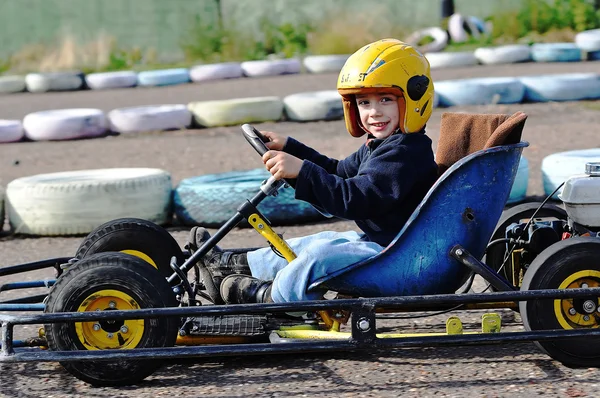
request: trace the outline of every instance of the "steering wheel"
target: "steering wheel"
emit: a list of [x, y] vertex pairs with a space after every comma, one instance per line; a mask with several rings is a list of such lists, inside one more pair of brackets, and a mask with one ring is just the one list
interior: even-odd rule
[[244, 124], [241, 126], [243, 133], [244, 137], [250, 144], [258, 153], [261, 157], [269, 150], [264, 143], [271, 141], [259, 131], [249, 124]]
[[[264, 143], [271, 141], [259, 131], [250, 124], [244, 124], [241, 126], [243, 133], [244, 137], [249, 143], [258, 153], [261, 157], [269, 150]], [[311, 204], [317, 211], [327, 218], [333, 217], [331, 214], [317, 206]], [[295, 188], [296, 179], [284, 179], [285, 183]]]

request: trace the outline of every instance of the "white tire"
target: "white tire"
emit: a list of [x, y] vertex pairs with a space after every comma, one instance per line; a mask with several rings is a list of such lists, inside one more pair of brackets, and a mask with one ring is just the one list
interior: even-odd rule
[[448, 23], [448, 31], [452, 42], [457, 43], [462, 43], [468, 40], [470, 36], [475, 38], [479, 38], [480, 34], [479, 29], [475, 22], [477, 22], [472, 18], [465, 18], [462, 14], [455, 13], [449, 18]]
[[342, 119], [344, 114], [342, 99], [337, 90], [323, 90], [325, 91], [309, 92], [294, 94], [285, 97], [283, 101], [287, 117], [293, 121], [307, 121], [330, 120]]
[[502, 64], [515, 63], [529, 61], [531, 58], [531, 53], [530, 46], [526, 45], [503, 45], [505, 46], [491, 47], [481, 47], [476, 49], [474, 53], [479, 62], [486, 65], [491, 64]]
[[24, 76], [0, 76], [0, 93], [12, 93], [21, 92], [26, 89], [26, 84]]
[[132, 71], [119, 71], [117, 72], [95, 73], [86, 75], [85, 78], [88, 87], [94, 90], [103, 89], [125, 88], [137, 86], [137, 73]]
[[486, 85], [465, 79], [466, 80], [451, 80], [434, 82], [434, 88], [436, 93], [439, 97], [439, 106], [445, 107], [467, 105], [485, 105], [492, 104], [497, 96], [492, 88]]
[[24, 130], [21, 121], [17, 120], [4, 120], [0, 119], [0, 143], [4, 143], [20, 141], [24, 136]]
[[27, 114], [23, 120], [23, 125], [26, 137], [35, 141], [58, 140], [65, 140], [92, 137], [103, 135], [107, 130], [108, 124], [105, 115], [101, 109], [90, 109], [80, 108], [78, 109], [65, 109], [44, 111]]
[[522, 201], [526, 198], [527, 189], [529, 180], [529, 165], [528, 161], [525, 157], [521, 156], [516, 176], [507, 201], [506, 203], [509, 204]]
[[526, 76], [518, 78], [526, 86], [525, 99], [532, 102], [563, 101], [574, 101], [586, 99], [595, 99], [600, 98], [600, 75], [593, 73], [578, 73], [574, 74], [558, 74], [535, 76]]
[[243, 77], [243, 72], [240, 63], [234, 62], [229, 62], [227, 63], [223, 63], [200, 65], [195, 66], [190, 69], [190, 77], [193, 82], [199, 82], [217, 80]]
[[298, 59], [282, 59], [280, 60], [263, 60], [242, 62], [241, 67], [244, 75], [249, 77], [272, 76], [278, 75], [299, 73], [302, 65]]
[[77, 90], [81, 88], [83, 84], [83, 79], [81, 73], [69, 72], [56, 72], [52, 73], [33, 73], [27, 74], [25, 78], [27, 90], [35, 93], [53, 91], [64, 91]]
[[[600, 148], [593, 148], [591, 149], [576, 150], [552, 154], [544, 158], [541, 165], [542, 179], [545, 194], [549, 195], [562, 183], [572, 176], [585, 173], [585, 164], [588, 162], [600, 162]], [[552, 198], [558, 199], [558, 196], [563, 190], [562, 186]]]
[[303, 64], [307, 71], [311, 73], [339, 73], [350, 55], [346, 54], [347, 55], [320, 55], [306, 56], [303, 60]]
[[136, 107], [118, 108], [113, 110], [108, 113], [108, 117], [111, 130], [120, 133], [128, 133], [169, 130], [182, 129], [186, 128], [191, 125], [192, 115], [185, 105], [179, 104], [171, 105], [153, 105]]
[[431, 69], [435, 69], [453, 67], [458, 67], [476, 65], [479, 63], [473, 52], [441, 52], [437, 53], [428, 53], [424, 55], [428, 60], [430, 64]]
[[276, 121], [280, 120], [282, 116], [284, 106], [282, 100], [278, 97], [258, 97], [223, 100], [193, 102], [188, 104], [188, 108], [192, 113], [197, 124], [206, 127], [211, 127], [224, 126], [255, 122]]
[[575, 37], [575, 42], [578, 47], [584, 51], [591, 52], [600, 51], [600, 29], [592, 29], [594, 30], [589, 30], [578, 33]]
[[[446, 48], [449, 39], [448, 34], [446, 31], [438, 27], [428, 27], [430, 28], [421, 29], [414, 32], [409, 37], [405, 39], [405, 42], [417, 48], [424, 53], [441, 51]], [[434, 40], [429, 43], [422, 45], [418, 43], [425, 38], [430, 38]]]
[[141, 218], [160, 224], [166, 223], [169, 215], [172, 187], [170, 174], [164, 170], [145, 168], [115, 168], [111, 169], [83, 170], [38, 175], [16, 179], [10, 182], [6, 189], [7, 212], [11, 228], [15, 233], [34, 235], [63, 235], [86, 234], [105, 222], [118, 218], [127, 217]]
[[163, 86], [183, 84], [190, 82], [189, 70], [184, 68], [176, 68], [174, 69], [170, 69], [146, 71], [138, 73], [138, 86]]

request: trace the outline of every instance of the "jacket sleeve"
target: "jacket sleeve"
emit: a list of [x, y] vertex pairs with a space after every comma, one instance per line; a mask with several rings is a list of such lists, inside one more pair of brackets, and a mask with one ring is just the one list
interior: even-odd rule
[[308, 160], [304, 161], [297, 180], [296, 189], [296, 198], [315, 204], [333, 215], [352, 220], [369, 219], [386, 213], [394, 206], [398, 205], [411, 191], [419, 177], [414, 162], [418, 158], [405, 146], [395, 147], [379, 148], [371, 154], [357, 175], [347, 178], [331, 174], [318, 165]]
[[329, 174], [336, 174], [345, 178], [353, 176], [358, 172], [358, 167], [359, 163], [358, 158], [358, 152], [356, 152], [347, 158], [340, 161], [328, 157], [292, 138], [289, 136], [283, 151], [303, 160], [306, 160], [311, 162], [325, 170]]

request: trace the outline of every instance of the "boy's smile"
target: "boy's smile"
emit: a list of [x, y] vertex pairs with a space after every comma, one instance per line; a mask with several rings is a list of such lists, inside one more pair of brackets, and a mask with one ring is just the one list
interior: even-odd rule
[[394, 132], [399, 126], [399, 120], [398, 97], [390, 93], [380, 94], [373, 93], [369, 94], [361, 94], [355, 95], [361, 123], [364, 129], [376, 138], [381, 139], [386, 138]]

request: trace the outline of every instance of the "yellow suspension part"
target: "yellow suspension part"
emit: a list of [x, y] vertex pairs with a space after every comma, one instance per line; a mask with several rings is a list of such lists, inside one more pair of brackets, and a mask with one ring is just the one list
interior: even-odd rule
[[262, 217], [255, 213], [253, 213], [248, 219], [249, 224], [273, 246], [289, 263], [296, 258], [296, 255], [288, 244], [278, 235], [275, 232], [270, 226]]

